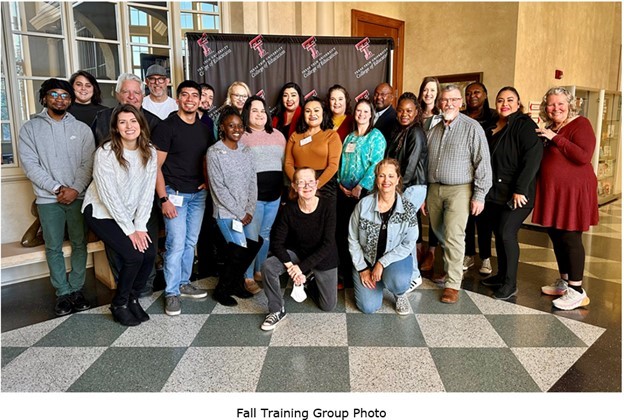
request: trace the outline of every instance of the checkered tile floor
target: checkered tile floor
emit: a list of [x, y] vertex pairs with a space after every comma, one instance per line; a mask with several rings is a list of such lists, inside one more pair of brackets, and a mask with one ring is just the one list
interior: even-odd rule
[[[266, 297], [261, 293], [233, 308], [221, 306], [209, 297], [201, 300], [182, 300], [183, 314], [174, 318], [165, 315], [161, 292], [141, 301], [153, 319], [137, 327], [127, 328], [113, 322], [107, 306], [2, 333], [2, 392], [124, 391], [141, 392], [281, 392], [285, 391], [316, 392], [470, 392], [474, 391], [531, 392], [547, 391], [603, 333], [604, 329], [552, 313], [543, 312], [462, 290], [458, 305], [447, 305], [439, 302], [440, 289], [427, 281], [409, 297], [413, 313], [401, 317], [395, 313], [393, 296], [386, 295], [382, 309], [374, 315], [361, 314], [355, 307], [352, 288], [339, 292], [339, 303], [332, 313], [322, 313], [309, 299], [299, 305], [291, 299], [289, 286], [285, 285], [287, 316], [272, 333], [259, 330], [266, 311]], [[195, 282], [199, 287], [214, 289], [215, 278]]]

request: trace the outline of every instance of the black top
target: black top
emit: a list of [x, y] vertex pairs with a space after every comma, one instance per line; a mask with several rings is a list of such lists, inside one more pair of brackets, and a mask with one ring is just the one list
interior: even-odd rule
[[328, 270], [338, 267], [337, 251], [335, 236], [336, 217], [335, 210], [331, 205], [331, 201], [321, 198], [314, 212], [307, 214], [301, 211], [297, 202], [289, 202], [280, 209], [277, 219], [271, 231], [270, 250], [283, 264], [292, 261], [286, 249], [293, 251], [300, 259], [299, 267], [305, 273], [314, 268], [321, 270]]
[[407, 128], [397, 125], [394, 132], [393, 136], [388, 143], [385, 153], [385, 158], [393, 158], [399, 161], [404, 188], [416, 185], [427, 185], [428, 161], [428, 157], [427, 138], [423, 128], [415, 124]]
[[395, 210], [396, 206], [396, 199], [394, 204], [388, 211], [380, 213], [382, 221], [380, 228], [378, 239], [376, 254], [376, 262], [385, 254], [387, 245], [387, 233], [388, 223], [391, 216]]
[[[108, 139], [110, 132], [110, 124], [114, 108], [106, 108], [96, 113], [96, 116], [91, 125], [91, 129], [94, 135], [96, 147], [102, 144]], [[140, 109], [146, 119], [149, 126], [150, 132], [153, 132], [155, 128], [161, 121], [157, 116], [144, 108]]]
[[107, 107], [101, 104], [97, 105], [91, 103], [86, 105], [75, 102], [66, 110], [71, 114], [78, 120], [90, 126], [95, 119], [97, 113], [102, 110], [107, 109]]
[[177, 191], [184, 193], [196, 193], [199, 186], [205, 182], [204, 171], [204, 164], [208, 147], [214, 142], [213, 134], [203, 122], [196, 118], [194, 124], [187, 124], [176, 113], [169, 116], [158, 125], [152, 135], [152, 142], [158, 151], [167, 152], [167, 157], [162, 166], [162, 170], [166, 185]]
[[379, 117], [374, 126], [376, 128], [382, 133], [386, 140], [386, 142], [390, 142], [394, 128], [397, 123], [396, 111], [391, 104], [388, 109]]

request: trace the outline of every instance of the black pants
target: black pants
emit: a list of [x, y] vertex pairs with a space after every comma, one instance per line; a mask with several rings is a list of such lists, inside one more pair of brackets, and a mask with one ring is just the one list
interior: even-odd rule
[[548, 233], [553, 243], [553, 248], [557, 261], [560, 273], [567, 274], [570, 281], [582, 281], [583, 277], [585, 260], [585, 252], [582, 240], [582, 231], [569, 231], [553, 228], [549, 228]]
[[121, 263], [119, 272], [116, 292], [112, 302], [112, 306], [121, 306], [127, 304], [130, 297], [137, 298], [143, 289], [152, 269], [153, 269], [156, 255], [156, 244], [157, 238], [152, 238], [152, 242], [148, 248], [144, 253], [140, 252], [133, 247], [132, 242], [113, 219], [97, 219], [92, 216], [92, 206], [88, 205], [85, 209], [84, 214], [85, 220], [90, 229], [109, 247], [114, 250]]
[[[337, 194], [336, 229], [336, 242], [339, 254], [339, 273], [343, 278], [346, 284], [350, 284], [352, 269], [352, 264], [348, 241], [349, 228], [350, 218], [359, 200], [345, 196], [345, 195], [339, 188]], [[362, 199], [367, 193], [364, 189], [361, 195]]]
[[466, 226], [465, 247], [465, 256], [472, 256], [476, 255], [475, 230], [475, 224], [476, 226], [476, 231], [478, 239], [479, 252], [479, 256], [481, 260], [491, 257], [491, 238], [493, 231], [493, 226], [490, 219], [485, 217], [482, 215], [476, 216], [470, 215]]
[[523, 222], [531, 212], [531, 208], [520, 208], [512, 210], [505, 204], [501, 205], [487, 202], [485, 206], [483, 217], [489, 220], [494, 230], [498, 265], [498, 274], [506, 284], [516, 285], [518, 265], [520, 252], [518, 241], [518, 232]]
[[196, 248], [198, 261], [197, 263], [198, 267], [198, 278], [203, 278], [211, 276], [218, 276], [219, 269], [225, 261], [226, 247], [226, 242], [221, 233], [213, 216], [213, 203], [211, 195], [208, 194], [205, 210], [200, 231]]

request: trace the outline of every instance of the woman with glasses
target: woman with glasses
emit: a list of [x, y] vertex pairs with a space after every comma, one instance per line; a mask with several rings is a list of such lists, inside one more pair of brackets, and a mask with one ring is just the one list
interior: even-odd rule
[[298, 122], [296, 133], [289, 138], [286, 148], [284, 167], [285, 173], [292, 182], [296, 168], [309, 167], [316, 171], [319, 183], [318, 187], [321, 197], [331, 198], [335, 204], [337, 185], [336, 176], [338, 169], [342, 147], [340, 138], [334, 130], [330, 112], [325, 109], [320, 98], [313, 96], [304, 101], [303, 116]]
[[225, 101], [224, 106], [231, 106], [235, 108], [239, 113], [242, 113], [243, 107], [248, 98], [252, 95], [248, 85], [241, 81], [234, 81], [228, 88], [227, 93], [227, 97]]
[[[264, 290], [268, 300], [269, 313], [261, 326], [262, 330], [272, 330], [286, 315], [279, 277], [286, 271], [295, 286], [307, 285], [307, 292], [323, 311], [331, 311], [335, 307], [337, 299], [337, 252], [335, 240], [335, 209], [329, 200], [316, 196], [318, 183], [316, 172], [313, 168], [299, 168], [293, 173], [292, 193], [296, 200], [287, 203], [281, 210], [277, 220], [272, 229], [270, 248], [273, 256], [267, 259], [262, 268], [262, 273], [265, 286]], [[308, 280], [312, 272], [315, 280]]]
[[251, 222], [248, 226], [254, 236], [261, 236], [264, 242], [256, 258], [247, 269], [245, 276], [245, 286], [249, 292], [256, 294], [261, 290], [254, 280], [261, 280], [260, 268], [266, 259], [269, 247], [270, 232], [279, 208], [283, 182], [283, 164], [286, 141], [282, 133], [271, 126], [265, 101], [260, 96], [253, 96], [248, 99], [243, 108], [242, 118], [245, 131], [241, 137], [240, 144], [246, 146], [251, 150], [255, 165], [258, 189], [256, 209]]

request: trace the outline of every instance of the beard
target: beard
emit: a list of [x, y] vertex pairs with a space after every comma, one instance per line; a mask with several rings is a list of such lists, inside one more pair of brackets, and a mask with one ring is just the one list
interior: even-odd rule
[[197, 108], [199, 109], [198, 110], [202, 112], [203, 113], [204, 113], [208, 112], [209, 108], [205, 108], [201, 106]]
[[445, 121], [450, 121], [454, 119], [457, 116], [458, 112], [456, 109], [454, 109], [450, 110], [442, 111], [442, 116]]
[[63, 115], [66, 113], [66, 109], [60, 109], [50, 108], [51, 111], [56, 115], [62, 116]]

